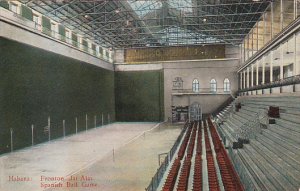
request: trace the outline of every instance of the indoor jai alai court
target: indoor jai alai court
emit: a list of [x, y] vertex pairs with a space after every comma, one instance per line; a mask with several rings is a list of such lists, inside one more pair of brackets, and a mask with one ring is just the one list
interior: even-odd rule
[[0, 191], [300, 191], [300, 5], [300, 0], [0, 0]]

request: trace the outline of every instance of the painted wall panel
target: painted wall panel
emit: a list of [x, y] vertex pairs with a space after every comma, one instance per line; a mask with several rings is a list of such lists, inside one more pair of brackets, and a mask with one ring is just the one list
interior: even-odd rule
[[171, 47], [149, 48], [144, 48], [128, 49], [124, 51], [125, 62], [130, 64], [133, 63], [139, 63], [159, 61], [185, 60], [211, 59], [225, 58], [225, 45], [207, 45], [203, 46], [193, 46]]

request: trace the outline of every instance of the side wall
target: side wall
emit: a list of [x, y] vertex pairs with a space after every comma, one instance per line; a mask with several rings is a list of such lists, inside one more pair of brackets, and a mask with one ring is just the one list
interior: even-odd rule
[[57, 54], [13, 41], [0, 37], [0, 132], [0, 153], [10, 150], [10, 128], [13, 129], [14, 148], [16, 149], [31, 145], [31, 125], [34, 124], [34, 143], [39, 143], [48, 140], [48, 133], [45, 128], [47, 125], [48, 116], [51, 116], [51, 139], [57, 138], [63, 136], [63, 120], [65, 120], [65, 135], [75, 133], [75, 118], [78, 117], [78, 131], [86, 130], [86, 113], [88, 116], [88, 128], [95, 127], [95, 115], [97, 125], [102, 124], [102, 112], [104, 115], [104, 123], [108, 123], [108, 112], [112, 122], [115, 118], [114, 87], [114, 72], [86, 63]]
[[163, 95], [163, 73], [160, 69], [156, 71], [119, 71], [115, 73], [115, 84], [116, 106], [116, 121], [162, 121], [164, 112]]

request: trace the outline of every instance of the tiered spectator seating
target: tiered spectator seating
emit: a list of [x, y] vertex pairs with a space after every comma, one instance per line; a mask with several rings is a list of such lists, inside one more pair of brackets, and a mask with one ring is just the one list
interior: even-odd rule
[[190, 140], [187, 151], [187, 156], [188, 158], [192, 158], [194, 149], [195, 142], [197, 129], [198, 123], [196, 122], [193, 127], [192, 132], [190, 139]]
[[190, 173], [191, 163], [191, 159], [193, 155], [194, 146], [195, 142], [196, 134], [198, 124], [196, 121], [193, 125], [192, 132], [188, 145], [187, 151], [186, 153], [186, 157], [183, 163], [183, 167], [182, 167], [178, 183], [177, 187], [177, 191], [186, 191], [188, 187], [188, 182]]
[[186, 157], [183, 163], [183, 164], [180, 175], [177, 187], [177, 191], [186, 191], [188, 187], [189, 174], [190, 174], [191, 161], [190, 158]]
[[178, 173], [180, 166], [180, 161], [177, 157], [172, 165], [171, 169], [168, 175], [162, 190], [165, 191], [173, 191], [176, 181]]
[[240, 181], [238, 176], [235, 171], [234, 168], [231, 163], [223, 145], [222, 144], [217, 132], [210, 118], [208, 120], [209, 129], [211, 133], [212, 139], [217, 157], [217, 159], [222, 178], [223, 185], [226, 191], [243, 191], [244, 189]]
[[185, 153], [186, 148], [190, 137], [192, 128], [191, 127], [193, 126], [189, 126], [186, 133], [183, 141], [181, 145], [180, 146], [178, 153], [178, 157], [181, 161], [182, 160]]
[[194, 168], [193, 186], [193, 191], [202, 191], [203, 189], [202, 172], [202, 123], [200, 123], [199, 126], [198, 131], [196, 152]]
[[207, 160], [208, 178], [209, 186], [209, 190], [214, 191], [220, 191], [220, 189], [217, 176], [216, 169], [214, 162], [211, 146], [209, 140], [208, 134], [207, 127], [206, 123], [204, 123], [204, 128], [205, 142], [206, 154]]
[[[270, 116], [266, 124], [260, 121], [260, 123], [256, 127], [261, 128], [261, 133], [256, 135], [255, 139], [250, 139], [250, 144], [246, 144], [235, 152], [231, 152], [231, 157], [240, 162], [234, 165], [239, 169], [244, 169], [238, 173], [243, 177], [247, 176], [246, 181], [242, 179], [246, 189], [247, 188], [254, 188], [257, 190], [296, 190], [300, 188], [300, 120], [298, 116], [300, 115], [300, 101], [299, 96], [259, 96], [255, 97], [243, 97], [236, 100], [236, 102], [241, 102], [241, 107], [238, 113], [232, 110], [221, 120], [225, 121], [217, 130], [227, 139], [229, 139], [229, 131], [227, 126], [237, 129], [247, 121], [256, 117], [261, 118], [261, 113], [264, 112]], [[279, 114], [278, 112], [277, 107], [279, 107]], [[276, 108], [275, 110], [271, 108]]]
[[[223, 190], [219, 187], [223, 185], [226, 191], [244, 191], [243, 187], [241, 184], [237, 174], [226, 153], [225, 149], [211, 120], [209, 118], [207, 124], [206, 120], [203, 124], [204, 138], [202, 135], [202, 123], [196, 122], [191, 123], [187, 128], [184, 136], [178, 151], [178, 156], [173, 164], [172, 163], [171, 169], [162, 188], [162, 191], [168, 191], [172, 190], [183, 191], [191, 190], [196, 191], [201, 191], [207, 188], [202, 184], [207, 178], [203, 179], [202, 160], [202, 141], [205, 142], [206, 153], [207, 169], [207, 174], [203, 175], [208, 178], [208, 184], [209, 190], [216, 191]], [[212, 147], [210, 139], [212, 140], [214, 146]], [[194, 172], [190, 172], [192, 165]], [[211, 131], [211, 139], [208, 131]], [[214, 160], [214, 153], [216, 153], [216, 157]]]
[[190, 135], [191, 129], [191, 124], [190, 124], [186, 122], [184, 126], [184, 130], [186, 133], [183, 142], [180, 146], [178, 154], [178, 158], [175, 159], [172, 165], [165, 182], [162, 189], [164, 191], [173, 191], [174, 188], [176, 183], [178, 173], [181, 165], [181, 161], [180, 157], [182, 158], [184, 154], [187, 142]]

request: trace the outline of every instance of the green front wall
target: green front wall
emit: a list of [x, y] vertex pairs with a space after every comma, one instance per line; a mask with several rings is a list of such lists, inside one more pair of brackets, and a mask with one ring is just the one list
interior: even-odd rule
[[52, 53], [26, 45], [2, 38], [0, 38], [0, 140], [0, 153], [6, 152], [10, 150], [10, 128], [13, 129], [14, 148], [16, 149], [31, 145], [31, 124], [34, 124], [34, 143], [40, 143], [48, 140], [48, 133], [43, 131], [47, 124], [47, 117], [51, 116], [51, 135], [52, 139], [63, 136], [62, 120], [66, 120], [66, 136], [75, 132], [75, 117], [78, 117], [78, 131], [85, 130], [85, 115], [88, 114], [88, 128], [94, 128], [94, 116], [97, 116], [97, 125], [101, 124], [101, 115], [104, 114], [104, 123], [108, 123], [108, 112], [112, 122], [115, 118], [114, 72], [103, 69], [98, 67], [56, 54]]
[[163, 71], [139, 71], [137, 72], [116, 72], [115, 76], [116, 114], [116, 121], [163, 121], [164, 117], [163, 86]]

